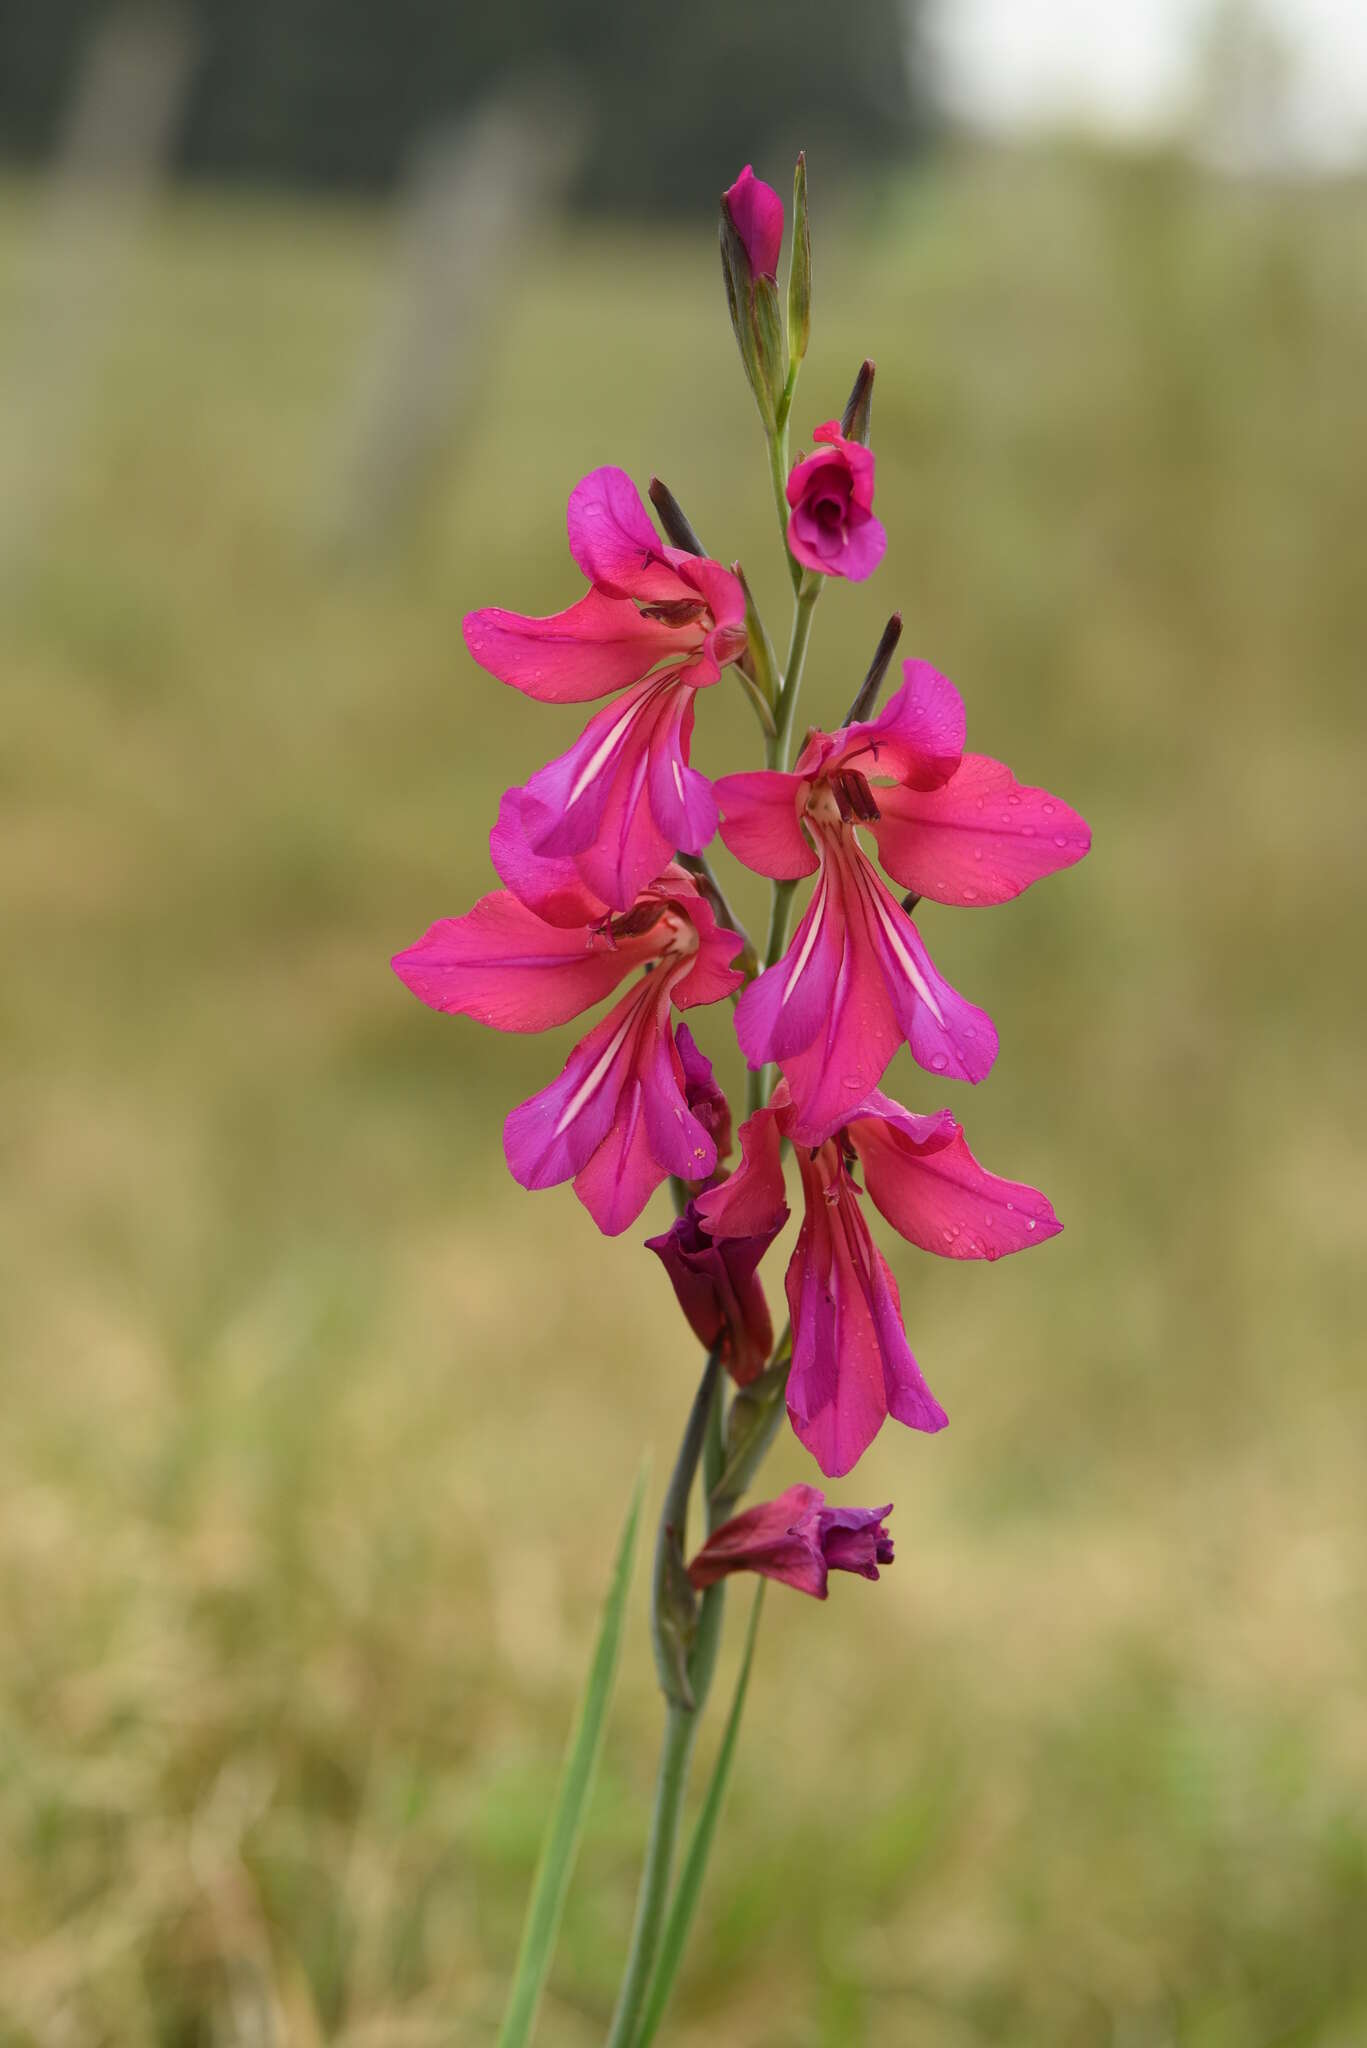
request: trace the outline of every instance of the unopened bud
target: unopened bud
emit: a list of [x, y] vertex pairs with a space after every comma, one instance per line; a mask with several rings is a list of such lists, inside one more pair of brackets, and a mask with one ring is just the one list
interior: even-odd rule
[[870, 439], [870, 422], [872, 391], [876, 364], [870, 359], [865, 359], [858, 373], [841, 417], [840, 430], [843, 437], [868, 447]]
[[807, 352], [810, 328], [811, 290], [811, 257], [805, 152], [800, 152], [797, 159], [794, 183], [793, 233], [788, 290], [788, 332], [790, 365], [795, 369]]
[[866, 720], [875, 707], [885, 677], [903, 630], [901, 613], [894, 613], [888, 620], [870, 666], [842, 723], [847, 726]]
[[707, 552], [674, 495], [660, 479], [652, 476], [649, 486], [649, 494], [666, 535], [673, 545], [696, 557], [705, 558]]
[[720, 245], [728, 308], [745, 370], [767, 431], [773, 433], [787, 378], [776, 279], [783, 224], [782, 205], [775, 191], [755, 178], [749, 165], [722, 197], [720, 212]]

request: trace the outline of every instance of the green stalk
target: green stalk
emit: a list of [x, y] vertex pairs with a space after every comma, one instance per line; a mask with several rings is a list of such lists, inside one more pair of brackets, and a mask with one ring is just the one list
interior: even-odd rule
[[786, 539], [789, 511], [786, 489], [789, 467], [789, 445], [786, 413], [782, 426], [767, 438], [770, 463], [770, 470], [777, 514], [790, 576], [795, 594], [799, 592], [803, 576], [802, 569], [788, 548]]
[[688, 1772], [697, 1725], [697, 1714], [673, 1703], [668, 1708], [649, 1843], [639, 1894], [631, 1948], [606, 2048], [630, 2048], [637, 2033], [668, 1904], [669, 1884]]

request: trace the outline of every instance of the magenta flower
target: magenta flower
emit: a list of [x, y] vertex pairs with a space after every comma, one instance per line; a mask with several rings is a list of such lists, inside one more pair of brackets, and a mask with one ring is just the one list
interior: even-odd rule
[[814, 430], [813, 440], [826, 445], [795, 465], [787, 480], [786, 493], [791, 510], [787, 527], [787, 543], [798, 563], [819, 573], [861, 581], [870, 576], [883, 558], [887, 543], [886, 531], [872, 512], [875, 460], [871, 449], [842, 435], [837, 421], [829, 421]]
[[1002, 902], [1041, 876], [1081, 859], [1090, 841], [1084, 820], [1046, 792], [1019, 787], [1003, 764], [963, 753], [963, 705], [952, 684], [926, 663], [907, 662], [904, 683], [877, 719], [828, 734], [812, 732], [793, 772], [762, 771], [725, 777], [716, 784], [727, 847], [751, 869], [782, 880], [820, 871], [816, 890], [785, 956], [747, 988], [736, 1014], [738, 1036], [751, 1066], [780, 1063], [801, 1112], [800, 1136], [809, 1143], [835, 1129], [881, 1076], [904, 1039], [921, 1065], [936, 1074], [977, 1082], [991, 1069], [998, 1038], [991, 1018], [956, 992], [935, 968], [912, 918], [884, 883], [859, 842], [861, 828], [873, 833], [888, 872], [921, 895], [952, 903]]
[[752, 275], [775, 279], [781, 249], [784, 225], [783, 202], [774, 189], [756, 177], [748, 163], [730, 188], [724, 192], [722, 202], [745, 251]]
[[[948, 1420], [926, 1384], [907, 1343], [896, 1281], [870, 1236], [852, 1168], [862, 1165], [869, 1198], [899, 1233], [920, 1248], [951, 1258], [994, 1259], [1054, 1236], [1062, 1226], [1040, 1191], [990, 1174], [973, 1157], [950, 1111], [920, 1117], [875, 1091], [851, 1111], [843, 1128], [817, 1145], [794, 1139], [804, 1198], [804, 1219], [785, 1279], [794, 1340], [786, 1403], [795, 1432], [829, 1477], [850, 1471], [889, 1415], [915, 1429], [937, 1432]], [[697, 1198], [698, 1215], [715, 1242], [779, 1229], [788, 1214], [780, 1152], [782, 1137], [796, 1137], [797, 1113], [784, 1083], [771, 1101], [740, 1128], [743, 1163], [731, 1177]]]
[[799, 1483], [777, 1498], [740, 1513], [713, 1532], [688, 1567], [690, 1581], [699, 1592], [736, 1571], [752, 1571], [824, 1600], [830, 1570], [849, 1571], [877, 1581], [881, 1566], [893, 1562], [893, 1542], [884, 1524], [892, 1504], [876, 1509], [827, 1507], [822, 1491]]
[[672, 864], [626, 914], [604, 925], [583, 921], [578, 928], [544, 923], [508, 890], [487, 895], [464, 917], [441, 920], [392, 964], [404, 983], [432, 1008], [473, 1017], [497, 1029], [531, 1033], [565, 1022], [603, 999], [637, 966], [648, 970], [573, 1050], [559, 1079], [508, 1115], [504, 1149], [514, 1177], [526, 1188], [544, 1188], [568, 1180], [605, 1234], [617, 1235], [634, 1221], [658, 1184], [671, 1173], [691, 1182], [707, 1179], [717, 1164], [716, 1138], [688, 1101], [685, 1061], [671, 1029], [671, 1010], [712, 1002], [732, 992], [743, 978], [729, 964], [742, 944], [737, 934], [719, 925], [687, 872]]
[[586, 891], [611, 909], [625, 909], [663, 869], [675, 849], [700, 852], [716, 832], [717, 815], [710, 784], [688, 766], [696, 690], [711, 685], [745, 647], [744, 594], [737, 578], [716, 563], [662, 542], [626, 472], [611, 467], [591, 471], [571, 492], [567, 518], [571, 554], [592, 585], [587, 594], [563, 613], [539, 619], [493, 609], [471, 612], [464, 621], [466, 644], [475, 660], [501, 680], [542, 701], [568, 703], [623, 692], [595, 716], [572, 748], [505, 797], [490, 849], [506, 883], [543, 917], [576, 921], [563, 887], [565, 863], [576, 869]]
[[781, 1225], [762, 1235], [714, 1241], [702, 1223], [694, 1198], [668, 1231], [644, 1242], [661, 1259], [688, 1323], [706, 1350], [719, 1349], [723, 1365], [737, 1384], [744, 1385], [755, 1379], [764, 1368], [774, 1339], [770, 1315], [756, 1269]]

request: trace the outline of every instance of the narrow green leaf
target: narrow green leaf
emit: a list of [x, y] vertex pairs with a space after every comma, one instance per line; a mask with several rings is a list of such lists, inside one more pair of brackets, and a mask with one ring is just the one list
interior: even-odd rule
[[684, 1952], [729, 1783], [747, 1691], [766, 1583], [762, 1579], [756, 1589], [733, 1700], [721, 1743], [670, 1906], [651, 1981], [642, 2022], [632, 2048], [648, 2048], [662, 2020]]
[[578, 1719], [568, 1748], [533, 1883], [515, 1971], [497, 2048], [522, 2048], [529, 2041], [553, 1951], [599, 1757], [617, 1667], [646, 1476], [644, 1467], [638, 1478], [618, 1548], [613, 1575], [603, 1612]]

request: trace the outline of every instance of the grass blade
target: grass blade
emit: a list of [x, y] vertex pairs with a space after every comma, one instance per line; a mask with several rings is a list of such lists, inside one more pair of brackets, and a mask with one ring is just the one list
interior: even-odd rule
[[534, 1879], [516, 1965], [497, 2048], [524, 2048], [531, 2036], [544, 1983], [550, 1964], [601, 1748], [618, 1661], [645, 1482], [644, 1468], [638, 1479], [623, 1531], [576, 1725], [569, 1744]]
[[648, 2048], [662, 2020], [683, 1955], [728, 1786], [746, 1696], [764, 1593], [763, 1579], [756, 1589], [733, 1700], [721, 1743], [671, 1903], [634, 2048]]

